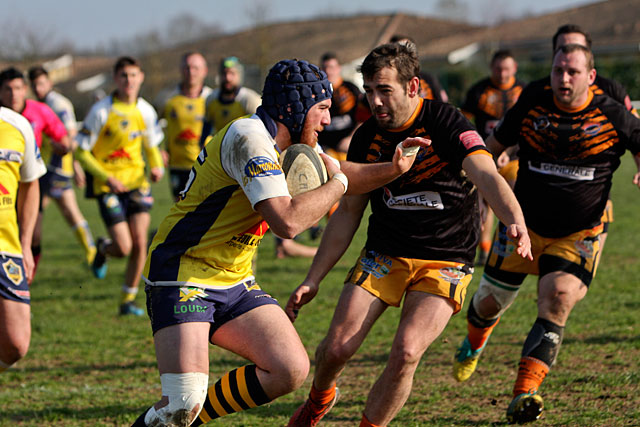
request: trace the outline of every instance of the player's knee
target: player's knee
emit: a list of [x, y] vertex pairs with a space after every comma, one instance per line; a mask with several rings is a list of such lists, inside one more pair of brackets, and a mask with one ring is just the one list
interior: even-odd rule
[[395, 344], [391, 351], [389, 367], [399, 371], [407, 370], [408, 369], [413, 371], [419, 362], [423, 354], [425, 349], [411, 342], [407, 342], [397, 346]]
[[519, 287], [506, 284], [499, 283], [494, 279], [489, 280], [484, 274], [480, 282], [478, 289], [474, 295], [471, 302], [477, 314], [484, 319], [491, 319], [499, 317], [508, 309], [515, 299], [519, 291]]
[[357, 348], [347, 342], [333, 339], [325, 338], [319, 346], [317, 355], [319, 359], [331, 365], [339, 365], [347, 363], [349, 359], [353, 356], [357, 350]]
[[271, 399], [291, 392], [301, 387], [309, 374], [310, 364], [308, 357], [305, 352], [304, 357], [300, 356], [288, 359], [284, 363], [277, 367], [272, 372], [277, 378], [275, 388], [271, 389], [271, 392], [277, 394], [277, 396], [270, 396]]
[[26, 339], [14, 340], [3, 345], [0, 358], [0, 362], [1, 362], [8, 367], [14, 364], [24, 357], [25, 357], [28, 351], [29, 347], [29, 340], [27, 337]]
[[180, 374], [162, 374], [161, 377], [163, 400], [169, 402], [164, 406], [157, 409], [152, 406], [145, 416], [145, 424], [149, 426], [162, 425], [169, 425], [178, 427], [189, 426], [198, 415], [202, 409], [206, 397], [208, 382], [208, 375], [201, 373], [184, 373]]
[[128, 240], [114, 240], [110, 247], [110, 251], [113, 256], [118, 257], [127, 257], [131, 252], [132, 242]]

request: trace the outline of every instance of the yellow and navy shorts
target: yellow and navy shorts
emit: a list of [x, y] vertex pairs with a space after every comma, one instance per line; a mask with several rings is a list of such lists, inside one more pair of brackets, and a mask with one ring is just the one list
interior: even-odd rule
[[150, 188], [142, 188], [118, 194], [114, 193], [105, 193], [98, 196], [98, 203], [101, 216], [106, 226], [109, 227], [121, 222], [128, 220], [133, 214], [149, 212], [153, 205], [153, 199]]
[[20, 258], [1, 255], [0, 258], [0, 298], [23, 303], [30, 305], [30, 293], [23, 265], [23, 260]]
[[344, 284], [350, 283], [361, 287], [387, 304], [398, 307], [405, 293], [411, 291], [423, 292], [443, 297], [449, 300], [454, 307], [454, 314], [460, 310], [463, 304], [467, 288], [472, 278], [473, 267], [457, 262], [414, 259], [410, 258], [392, 257], [364, 248], [355, 264], [348, 274]]
[[528, 232], [531, 240], [533, 261], [523, 258], [516, 253], [516, 244], [507, 237], [505, 224], [500, 223], [497, 228], [484, 273], [491, 277], [514, 286], [520, 286], [527, 274], [533, 274], [541, 277], [549, 273], [559, 271], [571, 274], [579, 278], [585, 285], [589, 286], [596, 272], [600, 257], [600, 251], [599, 236], [604, 228], [602, 224], [590, 229], [580, 231], [565, 237], [555, 238], [542, 237], [529, 229]]
[[270, 304], [278, 304], [277, 300], [262, 290], [254, 280], [248, 280], [228, 288], [202, 288], [186, 286], [154, 286], [147, 283], [145, 290], [147, 297], [147, 311], [151, 322], [152, 330], [154, 334], [160, 329], [177, 324], [192, 322], [210, 322], [209, 338], [225, 323], [259, 306]]
[[61, 198], [64, 191], [72, 189], [71, 181], [71, 177], [57, 172], [53, 170], [48, 170], [44, 176], [39, 179], [41, 195], [53, 198], [57, 200]]

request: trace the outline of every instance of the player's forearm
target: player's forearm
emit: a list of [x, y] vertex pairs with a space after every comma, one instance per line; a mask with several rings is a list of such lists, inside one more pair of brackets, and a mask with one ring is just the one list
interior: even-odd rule
[[145, 151], [150, 168], [160, 168], [164, 169], [164, 164], [161, 153], [158, 147], [153, 147], [149, 148], [145, 147]]
[[20, 183], [19, 187], [17, 203], [17, 217], [19, 228], [21, 247], [31, 247], [33, 234], [38, 214], [39, 204], [39, 184], [38, 179], [30, 182]]
[[365, 194], [385, 185], [399, 177], [402, 173], [390, 162], [366, 164], [345, 161], [340, 164], [341, 169], [347, 176], [349, 180], [349, 187], [346, 195], [354, 195]]
[[522, 210], [511, 188], [501, 175], [495, 174], [487, 174], [484, 178], [483, 188], [478, 187], [480, 192], [501, 222], [508, 225], [515, 224], [526, 226]]
[[101, 166], [97, 160], [89, 151], [78, 148], [75, 154], [76, 158], [83, 168], [83, 169], [91, 174], [96, 178], [103, 181], [107, 180], [109, 176], [108, 172]]

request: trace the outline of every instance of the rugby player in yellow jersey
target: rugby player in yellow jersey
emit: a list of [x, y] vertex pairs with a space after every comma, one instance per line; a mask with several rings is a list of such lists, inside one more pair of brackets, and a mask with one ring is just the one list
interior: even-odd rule
[[[52, 199], [55, 200], [66, 222], [74, 231], [76, 237], [84, 249], [87, 263], [91, 265], [96, 252], [96, 246], [88, 223], [80, 210], [71, 184], [71, 180], [75, 173], [81, 173], [84, 182], [84, 174], [81, 168], [75, 169], [72, 152], [59, 156], [52, 152], [50, 144], [43, 144], [42, 149], [42, 156], [47, 166], [48, 171], [41, 181], [41, 205], [34, 240], [40, 241], [42, 214]], [[73, 106], [69, 100], [61, 94], [53, 89], [53, 85], [46, 70], [41, 66], [33, 66], [28, 72], [29, 79], [32, 90], [38, 100], [48, 105], [63, 123], [71, 140], [75, 138], [77, 131], [76, 117]], [[71, 147], [72, 151], [76, 147]]]
[[640, 120], [632, 115], [623, 105], [603, 94], [596, 94], [591, 87], [596, 77], [593, 56], [588, 48], [579, 44], [566, 44], [556, 50], [550, 74], [551, 89], [527, 87], [487, 140], [487, 145], [497, 157], [507, 146], [517, 145], [519, 149], [519, 168], [514, 190], [524, 212], [532, 242], [533, 263], [524, 263], [513, 255], [513, 245], [506, 240], [503, 225], [499, 224], [482, 278], [469, 306], [467, 316], [468, 333], [455, 356], [453, 374], [458, 381], [466, 381], [475, 371], [478, 360], [501, 316], [513, 303], [527, 274], [537, 275], [537, 317], [523, 345], [511, 403], [507, 409], [507, 419], [511, 424], [535, 421], [543, 411], [543, 400], [538, 391], [556, 359], [570, 313], [577, 303], [584, 298], [595, 275], [600, 257], [599, 236], [603, 230], [602, 213], [607, 202], [613, 174], [620, 164], [620, 158], [628, 149], [633, 153], [639, 172], [632, 177], [635, 185], [640, 185]]
[[242, 64], [237, 57], [233, 56], [221, 59], [219, 70], [219, 87], [213, 90], [206, 101], [206, 109], [205, 120], [201, 139], [203, 143], [208, 136], [216, 133], [233, 120], [242, 116], [255, 113], [261, 101], [260, 95], [251, 89], [243, 86], [244, 68]]
[[[332, 89], [325, 73], [306, 61], [282, 60], [271, 69], [265, 82], [261, 106], [253, 116], [236, 120], [216, 134], [202, 150], [192, 169], [187, 187], [162, 223], [151, 245], [143, 274], [146, 282], [148, 312], [151, 321], [162, 388], [162, 398], [135, 421], [134, 426], [172, 425], [177, 426], [199, 425], [228, 414], [262, 405], [299, 387], [306, 378], [309, 368], [308, 356], [292, 324], [274, 299], [258, 287], [250, 263], [264, 234], [269, 228], [282, 238], [291, 238], [317, 222], [346, 191], [366, 192], [402, 174], [411, 166], [414, 158], [402, 156], [402, 150], [397, 148], [393, 161], [374, 165], [342, 164], [342, 170], [327, 156], [322, 154], [330, 179], [320, 187], [292, 198], [288, 192], [284, 175], [278, 163], [278, 154], [295, 142], [317, 147], [318, 133], [329, 123]], [[209, 342], [249, 360], [250, 364], [228, 372], [207, 390], [209, 369], [208, 346]], [[413, 138], [403, 144], [427, 145], [427, 141]]]
[[153, 203], [150, 186], [145, 176], [144, 151], [149, 162], [151, 181], [158, 182], [164, 173], [163, 163], [158, 147], [163, 138], [162, 131], [158, 126], [156, 112], [148, 102], [138, 96], [144, 77], [140, 64], [132, 57], [120, 57], [114, 65], [115, 92], [92, 106], [77, 137], [79, 147], [76, 152], [78, 159], [91, 177], [90, 189], [97, 199], [101, 215], [111, 239], [98, 238], [97, 251], [92, 267], [96, 277], [103, 278], [106, 274], [106, 256], [128, 257], [120, 304], [120, 314], [141, 315], [145, 312], [134, 304], [141, 272], [145, 262], [150, 218], [149, 212]]
[[321, 281], [346, 251], [360, 223], [367, 205], [371, 207], [366, 244], [354, 266], [348, 274], [327, 335], [317, 347], [314, 378], [309, 397], [293, 414], [288, 425], [293, 427], [316, 426], [339, 398], [336, 381], [375, 323], [389, 306], [402, 307], [402, 313], [386, 367], [370, 391], [360, 423], [362, 427], [387, 426], [403, 406], [411, 391], [414, 373], [423, 354], [444, 329], [452, 315], [461, 309], [472, 274], [479, 229], [477, 189], [483, 192], [499, 217], [509, 224], [509, 236], [515, 239], [517, 257], [530, 258], [530, 244], [522, 212], [509, 186], [499, 174], [482, 139], [463, 115], [453, 105], [420, 97], [419, 64], [416, 50], [404, 43], [390, 43], [375, 48], [365, 59], [361, 67], [365, 91], [374, 115], [357, 129], [351, 141], [347, 159], [360, 164], [386, 162], [393, 156], [397, 145], [408, 137], [421, 137], [431, 140], [431, 144], [419, 150], [411, 169], [391, 182], [364, 194], [345, 196], [325, 231], [317, 254], [305, 281], [292, 293], [285, 310], [293, 322], [299, 310], [317, 295]]
[[31, 241], [38, 213], [39, 197], [39, 189], [38, 178], [46, 173], [46, 168], [40, 156], [32, 128], [26, 118], [8, 108], [0, 107], [0, 271], [0, 372], [4, 371], [23, 357], [28, 351], [31, 333], [30, 293], [28, 283], [34, 275], [34, 261], [31, 250]]
[[208, 71], [207, 63], [203, 55], [197, 52], [188, 52], [183, 55], [180, 62], [181, 82], [173, 88], [161, 94], [156, 104], [161, 117], [166, 121], [165, 137], [166, 151], [163, 151], [169, 171], [169, 180], [172, 193], [175, 201], [179, 200], [179, 194], [186, 185], [191, 167], [195, 161], [201, 148], [201, 137], [205, 112], [205, 100], [212, 93], [212, 89], [204, 84]]

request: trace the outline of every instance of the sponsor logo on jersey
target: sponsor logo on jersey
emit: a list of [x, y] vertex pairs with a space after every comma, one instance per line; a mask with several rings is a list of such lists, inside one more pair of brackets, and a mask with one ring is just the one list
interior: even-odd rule
[[225, 243], [240, 250], [249, 250], [258, 246], [264, 235], [269, 228], [268, 224], [264, 220], [245, 231], [237, 234]]
[[582, 258], [589, 259], [593, 257], [594, 253], [593, 241], [589, 240], [583, 240], [579, 241], [576, 241], [574, 244], [579, 253]]
[[601, 124], [599, 123], [587, 123], [582, 126], [582, 130], [588, 135], [593, 136], [598, 134], [602, 128]]
[[464, 278], [466, 274], [463, 271], [456, 267], [446, 267], [439, 269], [440, 277], [444, 280], [448, 282], [456, 285], [460, 283], [460, 280]]
[[385, 256], [374, 251], [367, 251], [366, 255], [360, 259], [360, 264], [363, 272], [368, 273], [379, 279], [380, 278], [387, 275], [392, 267], [392, 260]]
[[275, 162], [270, 158], [265, 156], [259, 156], [250, 159], [247, 163], [244, 169], [245, 175], [249, 178], [254, 178], [278, 175], [282, 174], [283, 172], [279, 164]]
[[536, 117], [533, 121], [533, 125], [535, 130], [538, 131], [543, 130], [549, 127], [550, 126], [550, 122], [547, 116], [540, 116], [540, 117]]
[[2, 264], [3, 269], [7, 278], [18, 287], [23, 281], [24, 279], [23, 270], [20, 265], [13, 260], [9, 259]]
[[595, 171], [595, 167], [583, 167], [568, 165], [561, 165], [543, 162], [538, 165], [534, 165], [532, 161], [528, 161], [529, 167], [530, 170], [541, 174], [557, 176], [569, 179], [581, 181], [590, 181], [594, 179]]
[[22, 161], [23, 155], [21, 152], [14, 150], [4, 149], [0, 149], [0, 161], [6, 161], [10, 162], [21, 163]]
[[479, 146], [485, 147], [485, 145], [483, 140], [477, 132], [472, 130], [464, 132], [460, 134], [459, 138], [465, 148], [469, 150], [474, 147]]
[[418, 192], [404, 195], [394, 196], [388, 188], [384, 186], [383, 200], [389, 209], [408, 210], [443, 210], [444, 206], [440, 194], [436, 192], [426, 191]]
[[0, 194], [3, 195], [8, 195], [9, 193], [9, 192], [0, 182]]
[[124, 160], [131, 160], [131, 155], [123, 148], [117, 149], [119, 150], [114, 151], [107, 157], [107, 161], [111, 163], [115, 163], [120, 162]]
[[179, 141], [183, 141], [187, 142], [194, 141], [199, 141], [199, 136], [194, 132], [190, 129], [187, 129], [178, 134], [176, 140]]

